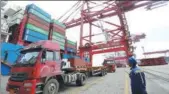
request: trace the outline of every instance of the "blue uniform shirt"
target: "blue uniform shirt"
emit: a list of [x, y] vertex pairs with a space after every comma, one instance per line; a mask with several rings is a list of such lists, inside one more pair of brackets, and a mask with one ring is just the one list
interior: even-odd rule
[[139, 67], [135, 66], [136, 67], [132, 67], [131, 70], [130, 74], [128, 75], [130, 75], [131, 83], [131, 88], [132, 94], [147, 94], [146, 89], [146, 85], [145, 74], [144, 73]]

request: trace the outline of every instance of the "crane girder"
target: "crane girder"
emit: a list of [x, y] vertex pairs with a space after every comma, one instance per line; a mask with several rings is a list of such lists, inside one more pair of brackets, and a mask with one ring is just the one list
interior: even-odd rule
[[[93, 12], [95, 13], [91, 12], [91, 15], [88, 11], [88, 13], [82, 11], [83, 17], [84, 15], [83, 23], [89, 23], [89, 21], [92, 22], [99, 20], [97, 19], [102, 19], [107, 17], [114, 16], [118, 14], [115, 10], [119, 9], [118, 8], [117, 6], [114, 6], [110, 7], [106, 7], [108, 8], [101, 10]], [[125, 9], [123, 12], [127, 12], [134, 9], [148, 5], [154, 3], [153, 1], [147, 1], [147, 2], [135, 5], [137, 3], [142, 2], [140, 1], [127, 1], [127, 5], [126, 3], [123, 3], [119, 4], [120, 8]], [[80, 18], [74, 19], [68, 22], [65, 22], [66, 28], [69, 28], [77, 26], [81, 24], [81, 16]], [[90, 18], [90, 19], [87, 18], [91, 17]], [[126, 8], [127, 6], [127, 10]], [[89, 20], [86, 20], [87, 19]]]
[[124, 42], [123, 41], [119, 41], [115, 42], [108, 41], [107, 43], [98, 44], [92, 45], [92, 50], [101, 49], [113, 47], [115, 47], [119, 46], [124, 45]]
[[118, 51], [124, 51], [125, 49], [125, 47], [118, 47], [116, 48], [112, 48], [101, 50], [97, 51], [93, 51], [92, 53], [93, 55], [96, 54], [105, 53]]
[[106, 60], [125, 60], [126, 58], [126, 56], [122, 56], [124, 57], [116, 57], [106, 58]]
[[162, 50], [164, 51], [160, 51], [148, 52], [143, 53], [144, 55], [153, 54], [165, 53], [169, 52], [169, 50]]

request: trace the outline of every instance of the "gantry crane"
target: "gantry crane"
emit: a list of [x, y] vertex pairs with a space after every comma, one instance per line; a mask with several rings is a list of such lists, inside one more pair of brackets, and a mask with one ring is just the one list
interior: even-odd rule
[[[92, 56], [96, 54], [111, 52], [124, 51], [126, 54], [125, 59], [127, 59], [131, 53], [132, 54], [134, 51], [134, 47], [132, 46], [132, 42], [125, 15], [125, 12], [131, 11], [138, 8], [142, 7], [146, 7], [148, 9], [153, 9], [152, 7], [162, 4], [166, 3], [167, 2], [159, 1], [151, 1], [153, 0], [145, 1], [128, 1], [130, 0], [122, 1], [113, 1], [109, 0], [105, 1], [91, 1], [85, 0], [87, 1], [79, 1], [69, 10], [62, 16], [58, 19], [61, 21], [65, 23], [67, 29], [78, 26], [80, 26], [80, 37], [79, 54], [82, 58], [85, 54], [86, 55], [90, 58], [90, 61], [92, 61]], [[103, 34], [106, 35], [107, 41], [103, 41], [93, 42], [93, 37]], [[101, 33], [94, 34], [93, 26], [94, 27], [100, 28], [103, 29]], [[118, 19], [118, 23], [115, 23], [115, 21], [111, 20], [115, 15]], [[75, 17], [78, 13], [80, 10], [80, 17], [78, 18], [71, 18], [71, 16]], [[97, 23], [101, 21], [103, 25], [104, 22], [104, 27], [108, 27], [107, 28], [103, 28], [102, 26], [97, 24]], [[87, 28], [83, 26], [88, 25], [88, 30], [84, 30]], [[84, 35], [84, 32], [88, 32], [88, 35]], [[67, 18], [64, 16], [68, 14]], [[92, 65], [91, 63], [88, 65]], [[123, 59], [125, 58], [120, 58]]]
[[157, 54], [163, 54], [164, 53], [166, 57], [167, 53], [169, 53], [169, 50], [160, 50], [162, 51], [158, 51], [148, 52], [144, 52], [143, 55], [144, 55]]
[[[145, 38], [146, 35], [143, 33], [139, 34], [131, 34], [131, 39], [133, 43], [141, 42], [140, 41], [140, 40]], [[119, 56], [110, 55], [106, 56], [106, 59], [111, 59], [117, 61], [118, 60], [122, 60], [126, 59], [126, 56]]]

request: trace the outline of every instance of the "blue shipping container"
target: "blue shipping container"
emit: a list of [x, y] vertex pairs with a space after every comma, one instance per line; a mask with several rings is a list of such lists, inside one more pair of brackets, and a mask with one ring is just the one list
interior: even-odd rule
[[50, 23], [51, 19], [46, 17], [47, 16], [45, 16], [41, 14], [35, 10], [34, 9], [30, 9], [29, 11], [28, 9], [28, 13], [32, 13], [34, 15], [47, 22]]
[[[3, 42], [1, 44], [1, 58], [3, 61], [6, 55], [7, 52], [7, 61], [6, 59], [7, 63], [11, 64], [11, 65], [15, 63], [17, 59], [20, 54], [20, 48], [21, 50], [24, 46], [14, 44]], [[4, 75], [8, 75], [10, 71], [10, 67], [5, 65], [1, 63], [1, 74]]]
[[30, 4], [26, 6], [26, 10], [33, 9], [39, 12], [43, 15], [46, 16], [46, 17], [51, 19], [51, 15], [43, 10], [43, 9], [40, 8], [34, 4]]
[[5, 56], [5, 52], [9, 53], [8, 54], [7, 62], [10, 62], [8, 63], [13, 64], [16, 60], [19, 54], [21, 48], [25, 47], [24, 46], [13, 44], [4, 42], [2, 43], [1, 44], [1, 59], [4, 59]]
[[25, 32], [25, 34], [30, 35], [34, 37], [36, 37], [40, 39], [48, 40], [48, 36], [45, 35], [41, 33], [28, 29], [26, 29]]
[[42, 40], [46, 40], [44, 39], [40, 39], [36, 37], [34, 37], [30, 35], [25, 34], [24, 37], [23, 41], [24, 40], [30, 42], [36, 42]]
[[10, 74], [10, 67], [5, 65], [1, 63], [1, 74], [4, 76], [6, 76]]
[[70, 52], [76, 52], [76, 49], [71, 48], [67, 47], [66, 50]]
[[63, 54], [63, 58], [65, 59], [76, 58], [81, 58], [73, 55], [67, 54]]

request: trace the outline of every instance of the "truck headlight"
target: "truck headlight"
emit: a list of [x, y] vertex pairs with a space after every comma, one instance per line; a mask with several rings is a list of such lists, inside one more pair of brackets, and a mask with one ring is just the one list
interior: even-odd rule
[[31, 87], [32, 85], [32, 83], [24, 83], [24, 87]]

